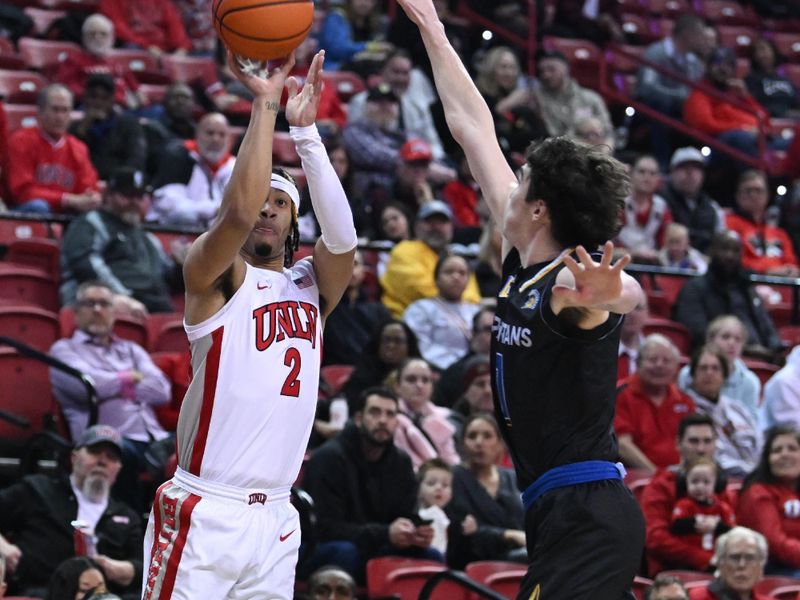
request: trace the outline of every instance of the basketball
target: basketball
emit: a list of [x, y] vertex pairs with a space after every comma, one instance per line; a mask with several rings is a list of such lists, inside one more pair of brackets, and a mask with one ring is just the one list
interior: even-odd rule
[[233, 54], [246, 58], [262, 61], [285, 57], [305, 39], [311, 29], [314, 15], [314, 7], [313, 0], [214, 0], [212, 7], [214, 25], [223, 43]]

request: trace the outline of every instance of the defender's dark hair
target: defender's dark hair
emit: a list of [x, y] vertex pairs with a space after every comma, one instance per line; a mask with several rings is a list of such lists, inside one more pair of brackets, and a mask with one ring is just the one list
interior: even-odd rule
[[357, 404], [354, 412], [361, 412], [364, 410], [367, 401], [369, 397], [374, 395], [394, 401], [397, 406], [399, 406], [399, 397], [391, 388], [384, 386], [370, 386], [363, 390], [359, 395]]
[[[284, 266], [288, 268], [293, 264], [294, 252], [298, 250], [300, 241], [299, 226], [299, 217], [297, 208], [293, 200], [292, 203], [292, 213], [291, 230], [287, 238], [285, 243]], [[272, 172], [285, 178], [297, 187], [295, 179], [283, 167], [273, 167]]]
[[678, 440], [682, 440], [688, 427], [706, 425], [710, 427], [714, 430], [714, 423], [710, 416], [698, 413], [693, 413], [686, 416], [680, 421], [678, 431]]
[[556, 241], [563, 246], [583, 245], [590, 252], [614, 237], [620, 229], [625, 197], [629, 194], [629, 177], [623, 164], [594, 147], [560, 136], [531, 144], [526, 153], [526, 161], [530, 169], [530, 183], [526, 201], [531, 202], [542, 199], [548, 208], [552, 225], [552, 234]]

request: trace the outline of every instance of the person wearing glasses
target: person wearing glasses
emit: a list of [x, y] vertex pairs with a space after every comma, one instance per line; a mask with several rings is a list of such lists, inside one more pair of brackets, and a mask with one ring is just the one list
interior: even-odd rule
[[[50, 355], [91, 377], [97, 393], [98, 411], [98, 424], [114, 426], [123, 437], [123, 468], [117, 480], [115, 492], [135, 506], [145, 507], [146, 502], [138, 483], [138, 474], [145, 469], [145, 453], [151, 443], [166, 440], [171, 436], [159, 423], [154, 408], [169, 402], [171, 397], [170, 383], [164, 374], [153, 362], [146, 350], [134, 342], [117, 337], [113, 333], [116, 316], [114, 291], [107, 284], [94, 280], [79, 285], [75, 307], [76, 328], [72, 336], [57, 341], [50, 349]], [[82, 382], [56, 369], [50, 369], [50, 379], [54, 396], [61, 407], [73, 440], [78, 440], [89, 425], [89, 405], [86, 390]]]
[[716, 544], [713, 562], [717, 567], [715, 578], [707, 587], [690, 589], [689, 600], [723, 600], [727, 599], [756, 600], [767, 600], [770, 596], [759, 593], [753, 589], [763, 576], [768, 553], [768, 546], [765, 537], [756, 531], [742, 527], [735, 527], [727, 533], [719, 537]]
[[188, 248], [173, 244], [171, 257], [167, 256], [158, 240], [142, 228], [142, 218], [150, 193], [143, 172], [127, 166], [114, 169], [108, 179], [101, 207], [75, 219], [66, 231], [61, 248], [62, 284], [60, 290], [61, 303], [66, 305], [74, 302], [79, 284], [90, 279], [100, 280], [119, 296], [124, 308], [135, 315], [144, 316], [149, 312], [170, 312], [174, 309], [170, 296], [170, 287], [178, 288], [182, 279], [180, 266]]

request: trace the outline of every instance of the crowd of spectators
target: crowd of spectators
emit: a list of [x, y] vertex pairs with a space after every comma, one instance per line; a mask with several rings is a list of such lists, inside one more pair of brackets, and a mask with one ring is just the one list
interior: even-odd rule
[[[318, 7], [315, 29], [302, 47], [294, 75], [302, 81], [315, 48], [326, 49], [325, 70], [354, 72], [365, 87], [351, 96], [330, 85], [323, 95], [320, 126], [333, 166], [346, 189], [362, 244], [345, 297], [326, 321], [323, 365], [346, 367], [346, 382], [324, 383], [307, 459], [298, 483], [315, 502], [314, 543], [297, 568], [310, 597], [354, 597], [370, 557], [395, 555], [432, 559], [459, 569], [476, 560], [527, 561], [524, 514], [513, 470], [492, 411], [490, 344], [494, 323], [492, 299], [501, 288], [499, 224], [491, 223], [467, 162], [451, 138], [416, 29], [376, 0], [343, 0]], [[0, 490], [0, 569], [13, 592], [42, 597], [139, 597], [142, 515], [148, 511], [154, 485], [169, 476], [176, 412], [181, 400], [146, 348], [113, 334], [117, 317], [144, 320], [156, 313], [181, 313], [182, 265], [189, 242], [164, 243], [151, 232], [169, 226], [196, 236], [213, 222], [234, 166], [243, 106], [250, 104], [228, 75], [216, 45], [208, 0], [104, 0], [80, 23], [80, 50], [63, 57], [37, 96], [37, 124], [4, 135], [0, 147], [3, 210], [66, 221], [60, 244], [60, 300], [76, 327], [51, 347], [49, 355], [91, 376], [98, 393], [98, 426], [89, 426], [89, 410], [81, 387], [54, 368], [51, 385], [74, 443], [69, 471], [54, 477], [29, 475]], [[672, 132], [659, 121], [644, 122], [645, 147], [625, 146], [622, 111], [573, 72], [573, 58], [544, 40], [529, 73], [518, 49], [487, 40], [446, 0], [433, 0], [445, 28], [491, 111], [502, 150], [515, 167], [531, 141], [562, 134], [605, 149], [630, 165], [630, 186], [614, 245], [645, 267], [678, 269], [685, 281], [665, 312], [652, 285], [622, 326], [615, 425], [622, 463], [648, 482], [638, 495], [647, 523], [645, 575], [676, 568], [716, 573], [708, 588], [688, 591], [673, 577], [656, 577], [648, 598], [725, 598], [750, 593], [764, 573], [800, 577], [800, 350], [782, 336], [772, 308], [782, 302], [781, 278], [759, 286], [750, 276], [799, 277], [800, 170], [781, 179]], [[755, 158], [764, 149], [800, 151], [781, 135], [759, 143], [758, 123], [800, 117], [800, 98], [769, 36], [753, 40], [747, 74], [742, 76], [733, 49], [720, 46], [713, 23], [688, 12], [677, 17], [670, 33], [646, 47], [633, 91], [635, 99]], [[541, 32], [603, 44], [633, 42], [616, 1], [535, 3]], [[218, 81], [172, 81], [154, 103], [135, 74], [111, 59], [114, 49], [143, 50], [156, 65], [169, 56], [195, 55], [217, 60]], [[462, 3], [520, 33], [529, 23], [524, 2]], [[299, 230], [307, 242], [319, 233], [305, 190]], [[710, 185], [721, 168], [732, 187]], [[753, 2], [754, 9], [769, 12], [782, 4]], [[656, 308], [672, 327], [655, 327]], [[789, 190], [773, 199], [777, 182]]]

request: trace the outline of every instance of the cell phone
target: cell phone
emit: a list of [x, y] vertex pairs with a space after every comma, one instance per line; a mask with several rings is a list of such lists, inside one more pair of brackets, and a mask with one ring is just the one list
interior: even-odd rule
[[411, 518], [412, 523], [417, 527], [427, 525], [431, 525], [434, 521], [431, 519], [424, 519], [417, 515], [413, 515]]

